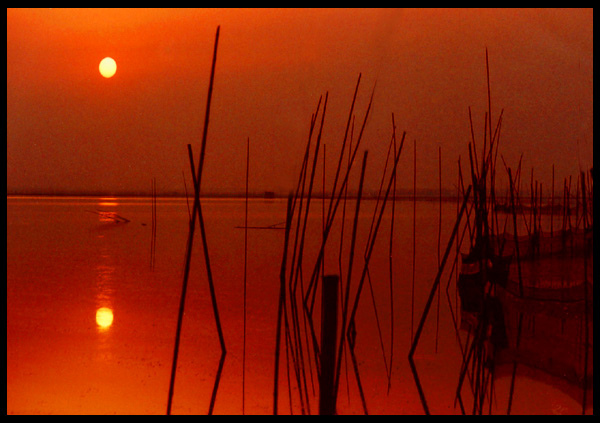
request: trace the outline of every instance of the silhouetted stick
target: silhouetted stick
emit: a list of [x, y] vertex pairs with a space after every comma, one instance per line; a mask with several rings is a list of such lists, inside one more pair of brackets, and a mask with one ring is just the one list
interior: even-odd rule
[[[517, 263], [519, 282], [519, 294], [522, 298], [524, 294], [523, 288], [523, 284], [521, 272], [519, 248], [517, 228], [516, 213], [514, 199], [513, 181], [512, 178], [511, 169], [508, 168], [509, 179], [511, 198], [511, 202], [513, 214], [514, 229], [515, 249], [517, 259]], [[511, 379], [507, 412], [508, 416], [510, 414], [512, 405], [512, 400], [517, 367], [517, 360], [516, 357], [513, 363], [513, 367]], [[520, 343], [522, 324], [522, 313], [519, 312], [518, 328], [517, 332], [516, 349], [517, 353]]]
[[[201, 204], [199, 201], [199, 191], [200, 187], [198, 184], [198, 191], [196, 191], [196, 195], [195, 202], [201, 234], [201, 238], [203, 246], [203, 250], [211, 300], [218, 336], [222, 352], [221, 355], [209, 406], [208, 414], [211, 415], [213, 411], [221, 375], [223, 365], [226, 354], [226, 350], [218, 308], [214, 286], [210, 262], [209, 253]], [[193, 156], [192, 154], [191, 145], [188, 144], [188, 148], [191, 167], [194, 168]], [[196, 186], [197, 181], [194, 177], [194, 185]]]
[[[385, 163], [375, 206], [365, 249], [365, 258], [376, 235], [376, 231], [374, 231], [375, 224], [377, 221], [378, 214], [382, 214], [385, 206], [385, 202], [383, 202], [382, 208], [379, 210], [379, 204], [381, 200], [381, 195], [387, 172], [390, 155], [391, 152], [392, 154], [392, 161], [396, 156], [396, 152], [391, 150], [395, 140], [393, 133], [389, 144]], [[376, 323], [382, 354], [386, 374], [389, 375], [389, 369], [386, 356], [380, 322], [371, 279], [369, 269], [367, 265], [366, 271], [366, 275], [370, 290], [371, 298], [375, 315]], [[393, 173], [390, 177], [390, 182], [393, 182]], [[389, 190], [385, 193], [389, 195]]]
[[[300, 230], [302, 223], [302, 216], [303, 204], [311, 142], [314, 129], [321, 104], [322, 96], [320, 96], [316, 111], [312, 116], [311, 119], [308, 139], [299, 179], [293, 201], [292, 206], [292, 214], [294, 213], [296, 201], [299, 199], [298, 216], [295, 233], [293, 250], [289, 274], [290, 278], [288, 286], [290, 298], [290, 303], [293, 329], [292, 333], [294, 340], [296, 352], [295, 354], [298, 359], [301, 372], [303, 377], [302, 381], [298, 381], [301, 404], [304, 402], [302, 395], [305, 394], [308, 406], [308, 393], [302, 346], [302, 341], [300, 333], [300, 324], [297, 305], [297, 295], [296, 295], [299, 277], [302, 267], [302, 259], [304, 244], [304, 230], [300, 237]], [[310, 354], [308, 354], [308, 368], [311, 381], [311, 385], [314, 392], [314, 384], [312, 372], [312, 365]], [[303, 312], [303, 318], [304, 324], [306, 327], [306, 317]], [[301, 291], [303, 291], [302, 281], [300, 278]], [[305, 335], [308, 343], [308, 336], [305, 331]], [[304, 386], [302, 390], [302, 382]]]
[[[472, 175], [479, 176], [473, 172], [477, 172], [478, 167], [476, 150], [475, 152], [476, 145], [473, 126], [471, 111], [470, 107], [468, 107], [470, 127], [471, 131], [471, 138], [472, 140], [470, 144], [469, 142], [469, 152], [472, 169]], [[473, 153], [471, 152], [471, 148], [473, 149]]]
[[[507, 410], [507, 415], [511, 414], [512, 403], [512, 399], [514, 394], [514, 389], [516, 376], [517, 366], [517, 361], [516, 356], [513, 362], [513, 367], [511, 377]], [[516, 355], [518, 350], [521, 336], [523, 315], [521, 311], [519, 311], [518, 326], [517, 334], [516, 351]]]
[[[359, 148], [372, 104], [375, 88], [373, 88], [370, 99], [361, 128], [358, 136], [356, 145], [351, 156], [350, 164], [347, 170], [339, 192], [336, 196], [336, 199], [330, 216], [327, 221], [326, 234], [326, 239], [331, 227], [344, 189], [348, 182], [350, 171], [354, 162], [356, 154]], [[312, 317], [312, 311], [314, 304], [314, 294], [316, 291], [316, 285], [318, 278], [318, 273], [320, 269], [321, 261], [323, 258], [323, 248], [321, 248], [314, 267], [309, 286], [304, 299], [305, 306]], [[307, 307], [308, 299], [312, 293], [313, 297], [310, 308]]]
[[[393, 262], [392, 258], [394, 234], [395, 208], [396, 198], [396, 185], [397, 173], [392, 174], [393, 180], [392, 207], [390, 230], [389, 257], [388, 265], [389, 263], [390, 301], [390, 362], [388, 374], [388, 387], [387, 391], [388, 395], [391, 388], [391, 378], [393, 366], [394, 340], [394, 308], [393, 271]], [[394, 157], [397, 152], [395, 129], [396, 130], [394, 115], [392, 112], [393, 140]]]
[[275, 349], [274, 385], [273, 398], [273, 414], [277, 416], [278, 412], [279, 359], [280, 353], [281, 333], [281, 329], [286, 293], [285, 295], [286, 266], [289, 235], [292, 217], [292, 195], [288, 195], [286, 218], [286, 226], [284, 238], [284, 243], [282, 260], [280, 274], [280, 292], [278, 306]]
[[[320, 147], [322, 132], [325, 116], [328, 97], [328, 93], [326, 93], [323, 112], [321, 120], [319, 132], [317, 138], [317, 142], [313, 159], [313, 163], [311, 173], [308, 190], [308, 194], [306, 202], [306, 210], [305, 215], [304, 224], [301, 235], [302, 245], [305, 238], [305, 234], [307, 225], [309, 209], [312, 196], [312, 190], [314, 181], [314, 177], [318, 158], [318, 154]], [[301, 263], [302, 253], [301, 249], [299, 257], [299, 263]], [[318, 264], [320, 269], [320, 261]]]
[[[373, 211], [373, 215], [369, 232], [366, 245], [370, 245], [374, 227], [379, 208], [379, 205], [381, 200], [381, 196], [384, 184], [388, 166], [389, 162], [390, 155], [392, 151], [393, 142], [393, 138], [391, 138], [388, 147], [386, 158], [378, 192], [375, 207]], [[392, 154], [392, 160], [395, 156], [395, 153]]]
[[412, 272], [412, 278], [411, 301], [411, 337], [410, 341], [413, 342], [414, 335], [413, 331], [414, 325], [414, 304], [415, 284], [416, 266], [415, 268], [416, 256], [416, 174], [416, 138], [414, 142], [413, 175], [413, 239]]
[[343, 140], [340, 155], [332, 188], [331, 193], [331, 198], [329, 204], [327, 216], [327, 222], [331, 217], [332, 207], [334, 198], [336, 194], [336, 189], [340, 172], [346, 144], [355, 104], [355, 102], [360, 83], [361, 77], [360, 72], [359, 74], [352, 101], [347, 121]]
[[359, 184], [352, 230], [347, 277], [346, 288], [342, 305], [342, 311], [341, 340], [338, 348], [336, 372], [336, 383], [335, 381], [336, 397], [338, 392], [341, 364], [342, 349], [345, 344], [345, 337], [348, 312], [348, 307], [353, 264], [356, 241], [359, 213], [362, 195], [365, 171], [366, 167], [368, 152], [365, 150], [363, 157], [362, 165]]
[[[552, 178], [551, 207], [551, 226], [550, 230], [551, 240], [553, 236], [553, 221], [554, 201], [554, 188], [555, 190], [554, 183], [554, 163], [552, 166]], [[554, 243], [551, 243], [551, 249], [553, 244]]]
[[[491, 153], [493, 140], [492, 135], [492, 123], [491, 125], [492, 119], [491, 100], [490, 77], [489, 69], [488, 50], [486, 46], [486, 68], [488, 103], [488, 122], [490, 145], [490, 151]], [[485, 142], [484, 145], [484, 152], [483, 156], [485, 159]]]
[[245, 375], [246, 353], [246, 328], [247, 320], [246, 322], [247, 308], [246, 309], [247, 301], [247, 270], [248, 236], [248, 196], [249, 174], [250, 141], [248, 136], [247, 141], [246, 168], [245, 187], [245, 217], [244, 224], [245, 228], [244, 233], [244, 267], [243, 290], [243, 335], [242, 374], [242, 414], [245, 414]]
[[511, 198], [511, 205], [513, 217], [514, 234], [515, 246], [515, 251], [517, 260], [517, 264], [519, 281], [519, 293], [521, 297], [524, 295], [520, 261], [519, 246], [518, 234], [517, 223], [517, 218], [515, 206], [514, 193], [514, 187], [511, 170], [512, 169], [508, 168], [509, 182], [509, 186]]
[[[376, 235], [373, 230], [378, 214], [378, 208], [381, 198], [381, 194], [387, 172], [390, 154], [392, 155], [392, 161], [396, 156], [397, 154], [395, 142], [395, 126], [391, 137], [379, 189], [375, 208], [373, 214], [370, 230], [367, 242], [365, 254], [366, 254]], [[369, 269], [367, 265], [367, 270], [366, 274], [369, 285], [373, 308], [375, 315], [376, 323], [382, 354], [385, 369], [388, 376], [388, 390], [390, 383], [390, 376], [391, 372], [387, 362], [379, 317]], [[394, 182], [395, 186], [395, 171], [390, 176], [390, 183]], [[384, 202], [379, 214], [382, 214], [386, 203]], [[393, 295], [389, 298], [392, 302], [392, 309], [393, 307]], [[391, 283], [391, 271], [390, 273], [390, 285]], [[392, 147], [394, 148], [392, 153]]]
[[[438, 151], [438, 158], [439, 190], [439, 209], [438, 232], [437, 254], [438, 262], [438, 269], [440, 265], [441, 234], [442, 216], [442, 188], [441, 165], [441, 146], [439, 146]], [[438, 347], [439, 327], [440, 300], [441, 294], [441, 283], [438, 286], [436, 321], [435, 348], [435, 353], [437, 354]]]
[[153, 245], [152, 252], [151, 264], [152, 270], [154, 270], [156, 250], [156, 245], [157, 223], [157, 199], [156, 182], [156, 178], [153, 178], [153, 198], [152, 203], [153, 213], [153, 217], [152, 236], [153, 240], [152, 245]]
[[[378, 231], [380, 225], [387, 200], [392, 186], [393, 178], [390, 178], [377, 222], [371, 240], [370, 244], [365, 255], [365, 262], [358, 287], [349, 321], [349, 329], [355, 326], [355, 321], [357, 309], [368, 268], [370, 259], [372, 254]], [[406, 132], [404, 132], [401, 139], [400, 147], [398, 153], [395, 157], [392, 175], [396, 172], [397, 166], [402, 150], [406, 134]], [[358, 380], [358, 367], [354, 353], [354, 348], [351, 344], [351, 352], [355, 371]], [[364, 394], [361, 389], [361, 397], [365, 413], [367, 413], [366, 402], [364, 398]], [[350, 330], [348, 330], [347, 336], [350, 337]]]
[[187, 190], [187, 187], [185, 179], [185, 175], [182, 169], [182, 176], [184, 185], [186, 201], [187, 208], [188, 210], [188, 216], [190, 221], [191, 219], [191, 212], [189, 204], [189, 198]]
[[[374, 92], [374, 88], [371, 96], [359, 134], [356, 145], [351, 155], [350, 162], [338, 194], [336, 196], [331, 215], [327, 222], [324, 240], [319, 251], [316, 262], [311, 275], [310, 282], [303, 299], [304, 312], [308, 317], [307, 321], [313, 343], [313, 347], [316, 361], [319, 355], [314, 326], [312, 319], [312, 314], [319, 273], [321, 269], [321, 262], [323, 258], [324, 245], [328, 237], [340, 201], [345, 188], [348, 182], [350, 172], [363, 135], [367, 120], [371, 109]], [[310, 296], [312, 295], [311, 306], [308, 305]]]
[[[309, 210], [312, 197], [312, 192], [316, 168], [318, 160], [318, 154], [320, 147], [321, 140], [328, 98], [328, 93], [326, 93], [324, 104], [323, 112], [320, 125], [319, 132], [317, 136], [315, 151], [309, 184], [304, 223], [304, 225], [301, 236], [304, 241], [306, 230]], [[318, 342], [316, 336], [311, 320], [309, 318], [309, 325], [311, 330], [312, 342], [315, 358], [315, 362], [318, 362], [319, 352]], [[317, 278], [322, 266], [318, 261], [318, 267], [315, 271]], [[300, 254], [298, 268], [300, 268], [302, 260], [302, 256]], [[318, 372], [319, 367], [317, 367]]]
[[589, 311], [588, 298], [588, 275], [587, 271], [588, 265], [587, 257], [588, 253], [587, 248], [587, 240], [586, 238], [588, 229], [587, 224], [587, 209], [585, 177], [585, 174], [582, 170], [581, 175], [582, 199], [582, 213], [585, 218], [584, 223], [584, 244], [583, 248], [584, 266], [584, 317], [585, 321], [584, 328], [584, 357], [583, 380], [583, 384], [582, 415], [585, 415], [587, 403], [588, 379], [589, 339], [589, 319], [588, 315]]
[[459, 227], [460, 222], [468, 201], [472, 187], [473, 186], [469, 185], [458, 217], [453, 229], [448, 245], [445, 252], [439, 269], [430, 293], [418, 326], [416, 334], [411, 346], [408, 357], [409, 363], [425, 413], [429, 415], [430, 414], [423, 389], [420, 382], [414, 361], [413, 356], [420, 339], [420, 337], [438, 286], [440, 282], [441, 275], [452, 246]]
[[[340, 239], [339, 261], [340, 281], [340, 285], [341, 292], [344, 292], [342, 266], [343, 240], [343, 233], [345, 218], [345, 210], [348, 188], [347, 184], [344, 189], [344, 211], [342, 217], [342, 225]], [[342, 334], [340, 342], [343, 347], [342, 352], [344, 355], [346, 387], [348, 404], [350, 404], [350, 385], [348, 375], [347, 349], [344, 336], [343, 335], [344, 332], [342, 328], [341, 334]], [[348, 162], [347, 169], [349, 169], [352, 149], [353, 136], [355, 120], [353, 116], [348, 152]], [[346, 307], [344, 295], [340, 295], [340, 300], [342, 309], [342, 313], [345, 313]], [[336, 396], [338, 391], [338, 381], [340, 369], [338, 367], [336, 375]], [[348, 280], [347, 284], [351, 283]], [[357, 200], [357, 202], [361, 200]]]
[[[379, 339], [382, 353], [382, 357], [386, 374], [386, 375], [390, 375], [390, 370], [387, 362], [387, 358], [385, 352], [382, 332], [380, 323], [379, 314], [378, 312], [371, 278], [369, 269], [367, 266], [367, 270], [366, 274], [368, 282], [369, 287], [369, 291], [371, 295], [371, 298], [375, 315], [376, 325]], [[388, 387], [390, 382], [388, 377]]]
[[[342, 211], [341, 225], [340, 234], [340, 241], [338, 255], [338, 270], [340, 278], [340, 282], [342, 285], [342, 292], [343, 290], [343, 281], [344, 279], [342, 269], [342, 260], [344, 240], [344, 234], [346, 215], [347, 194], [348, 190], [348, 185], [346, 185], [343, 192], [344, 192]], [[353, 121], [351, 129], [348, 151], [348, 158], [347, 169], [350, 165], [350, 161], [352, 149], [353, 132], [354, 126], [354, 121]], [[340, 295], [341, 304], [343, 310], [344, 306], [344, 296]]]
[[[323, 147], [323, 157], [322, 180], [322, 241], [324, 241], [325, 233], [325, 200], [326, 196], [325, 191], [325, 184], [326, 176], [325, 178], [326, 168], [326, 145], [324, 142]], [[325, 268], [325, 259], [322, 262], [322, 269], [321, 271], [324, 276]]]

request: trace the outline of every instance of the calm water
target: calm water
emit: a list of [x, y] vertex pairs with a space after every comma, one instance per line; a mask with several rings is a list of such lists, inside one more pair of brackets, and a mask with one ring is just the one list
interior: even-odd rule
[[[156, 247], [154, 269], [150, 264], [151, 236], [151, 207], [149, 199], [137, 198], [8, 197], [7, 202], [7, 414], [137, 413], [164, 414], [166, 409], [188, 226], [188, 210], [185, 199], [158, 199]], [[388, 203], [370, 267], [373, 294], [365, 285], [357, 317], [356, 351], [369, 414], [423, 413], [408, 363], [412, 319], [416, 327], [437, 271], [439, 203], [423, 201], [417, 203], [415, 306], [411, 307], [413, 241], [413, 210], [411, 201], [396, 201], [392, 253], [393, 293], [390, 297], [389, 254], [391, 207]], [[215, 414], [242, 414], [244, 232], [244, 199], [212, 199], [202, 201], [210, 255], [227, 352], [214, 410]], [[284, 230], [248, 230], [245, 413], [272, 413], [275, 333]], [[183, 325], [172, 413], [207, 413], [220, 354], [200, 239], [197, 229]], [[442, 289], [438, 330], [435, 301], [415, 357], [431, 413], [460, 413], [454, 402], [461, 356], [451, 320], [448, 301]], [[512, 408], [512, 413], [579, 414], [581, 390], [520, 365]], [[267, 226], [285, 221], [286, 200], [253, 200], [249, 204], [249, 226]], [[321, 239], [322, 202], [314, 199], [309, 221], [303, 275], [310, 275]], [[363, 413], [349, 359], [343, 367], [338, 400], [338, 413]], [[375, 201], [362, 202], [353, 279], [359, 277]], [[339, 273], [341, 207], [338, 221], [327, 245], [325, 273]], [[445, 247], [456, 217], [456, 202], [444, 202], [442, 208], [441, 255]], [[492, 412], [506, 413], [510, 376], [498, 378]], [[347, 202], [341, 274], [346, 274], [354, 201]], [[281, 367], [279, 411], [290, 413], [285, 365]], [[131, 221], [120, 225], [95, 212], [111, 210]], [[393, 358], [390, 330], [392, 305], [394, 310]], [[453, 283], [448, 290], [454, 309], [456, 295]], [[378, 336], [374, 305], [376, 303], [382, 340]], [[392, 368], [389, 393], [386, 365]], [[318, 403], [315, 399], [310, 411], [316, 412]], [[449, 275], [446, 271], [442, 286], [446, 286]], [[301, 412], [296, 402], [292, 412]]]

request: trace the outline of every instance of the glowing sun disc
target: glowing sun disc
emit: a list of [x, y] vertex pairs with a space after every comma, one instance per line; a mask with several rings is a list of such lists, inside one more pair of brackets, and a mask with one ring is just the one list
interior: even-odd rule
[[111, 326], [113, 322], [113, 313], [111, 309], [110, 308], [102, 307], [97, 310], [96, 315], [96, 321], [98, 325], [101, 328], [105, 329]]
[[110, 57], [106, 57], [100, 62], [99, 67], [99, 71], [102, 76], [106, 78], [109, 78], [113, 76], [116, 72], [117, 66], [115, 60]]

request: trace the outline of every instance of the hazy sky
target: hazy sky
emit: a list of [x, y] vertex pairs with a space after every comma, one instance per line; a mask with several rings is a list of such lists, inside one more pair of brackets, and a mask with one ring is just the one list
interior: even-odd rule
[[[327, 181], [332, 180], [357, 77], [363, 74], [355, 111], [357, 123], [362, 121], [371, 92], [375, 88], [372, 112], [363, 140], [363, 149], [369, 149], [367, 178], [370, 189], [378, 188], [392, 127], [391, 116], [394, 112], [398, 135], [407, 131], [406, 145], [399, 166], [399, 187], [412, 188], [413, 145], [416, 139], [419, 188], [438, 187], [438, 147], [442, 151], [444, 187], [451, 188], [456, 182], [458, 156], [467, 170], [470, 136], [468, 106], [472, 108], [477, 140], [481, 144], [487, 100], [485, 48], [489, 50], [493, 121], [504, 108], [500, 153], [515, 168], [522, 152], [526, 184], [534, 166], [534, 177], [549, 187], [552, 167], [555, 163], [557, 191], [564, 177], [593, 164], [593, 13], [591, 9], [463, 10], [430, 9], [320, 10], [185, 9], [179, 10], [7, 9], [7, 192], [46, 192], [98, 190], [108, 193], [149, 189], [155, 176], [159, 190], [183, 190], [183, 170], [190, 185], [187, 143], [199, 152], [216, 25], [221, 27], [203, 184], [203, 192], [244, 191], [246, 139], [251, 143], [250, 190], [289, 191], [297, 181], [312, 114], [321, 95], [330, 92], [322, 142], [326, 143]], [[107, 55], [117, 61], [117, 74], [108, 80], [99, 75], [98, 64]]]

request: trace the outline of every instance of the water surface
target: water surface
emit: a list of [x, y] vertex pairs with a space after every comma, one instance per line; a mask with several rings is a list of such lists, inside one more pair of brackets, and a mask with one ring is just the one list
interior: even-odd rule
[[[149, 198], [7, 197], [7, 414], [164, 414], [166, 408], [188, 230], [188, 207], [184, 198], [158, 198], [155, 262], [151, 266], [152, 212]], [[433, 200], [417, 202], [414, 310], [411, 293], [413, 284], [413, 202], [397, 200], [394, 212], [394, 231], [391, 255], [393, 287], [390, 292], [390, 251], [391, 205], [386, 209], [369, 269], [373, 290], [365, 286], [357, 317], [356, 351], [369, 414], [423, 413], [407, 360], [410, 341], [437, 272], [439, 249], [443, 253], [458, 211], [455, 201], [442, 202], [442, 227], [438, 249], [439, 204]], [[218, 414], [272, 413], [275, 333], [284, 230], [248, 230], [245, 391], [242, 396], [244, 321], [244, 229], [244, 199], [207, 199], [202, 202], [213, 275], [227, 352], [214, 410]], [[200, 237], [197, 229], [186, 302], [172, 413], [207, 413], [220, 355]], [[415, 358], [432, 413], [461, 413], [454, 401], [461, 357], [451, 318], [448, 297], [456, 310], [456, 289], [452, 282], [445, 295], [449, 272], [443, 278], [438, 320], [436, 299]], [[520, 365], [512, 408], [512, 413], [580, 414], [580, 390]], [[342, 208], [326, 249], [325, 273], [346, 275], [355, 201], [347, 202], [341, 259], [339, 254]], [[249, 206], [249, 226], [267, 226], [285, 222], [286, 200], [251, 199]], [[322, 201], [313, 199], [309, 218], [303, 268], [304, 279], [311, 273], [322, 237]], [[350, 361], [344, 361], [338, 403], [338, 413], [363, 413]], [[352, 283], [357, 283], [364, 262], [363, 257], [375, 205], [375, 200], [362, 202]], [[285, 356], [282, 352], [279, 412], [302, 412], [296, 401], [290, 411]], [[505, 414], [510, 378], [503, 375], [497, 380], [492, 412]], [[112, 212], [131, 220], [127, 223], [117, 223], [103, 212]], [[391, 324], [392, 306], [394, 329], [392, 357]], [[389, 390], [386, 367], [392, 366]], [[310, 405], [312, 414], [317, 412], [317, 400]]]

